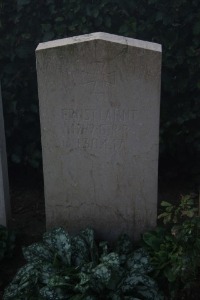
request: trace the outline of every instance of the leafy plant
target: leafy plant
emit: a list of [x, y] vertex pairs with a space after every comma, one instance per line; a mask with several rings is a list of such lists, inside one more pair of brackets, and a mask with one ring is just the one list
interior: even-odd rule
[[176, 206], [164, 201], [161, 204], [165, 211], [157, 217], [163, 220], [164, 226], [156, 228], [155, 230], [145, 233], [143, 237], [146, 247], [150, 255], [152, 264], [155, 270], [154, 275], [161, 281], [167, 280], [169, 283], [169, 291], [172, 298], [178, 293], [180, 297], [180, 290], [190, 291], [199, 278], [200, 266], [200, 218], [198, 215], [198, 210], [195, 206], [194, 196], [189, 195], [181, 196], [180, 203]]
[[71, 236], [61, 228], [57, 228], [50, 232], [45, 233], [41, 243], [37, 243], [23, 249], [24, 256], [28, 263], [20, 270], [5, 291], [3, 300], [16, 299], [20, 300], [31, 299], [66, 299], [77, 300], [82, 299], [86, 300], [105, 299], [119, 300], [122, 299], [130, 300], [149, 299], [163, 299], [159, 293], [155, 281], [148, 275], [152, 270], [147, 253], [143, 248], [133, 251], [132, 245], [127, 236], [122, 236], [118, 241], [114, 250], [109, 252], [109, 247], [107, 242], [102, 242], [97, 246], [94, 240], [94, 234], [92, 230], [88, 229], [75, 236]]
[[15, 245], [15, 236], [14, 232], [9, 230], [5, 227], [2, 225], [0, 225], [0, 262], [3, 258], [7, 257], [11, 257], [12, 256]]

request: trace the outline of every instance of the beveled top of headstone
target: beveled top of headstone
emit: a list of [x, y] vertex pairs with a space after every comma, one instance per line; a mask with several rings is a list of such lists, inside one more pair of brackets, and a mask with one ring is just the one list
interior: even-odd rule
[[123, 44], [129, 46], [146, 49], [147, 50], [155, 51], [160, 52], [162, 51], [161, 45], [156, 43], [139, 40], [122, 36], [116, 35], [101, 32], [97, 32], [95, 33], [87, 34], [78, 36], [61, 39], [56, 40], [42, 43], [40, 43], [36, 49], [36, 51], [65, 46], [74, 44], [96, 40], [101, 40], [110, 42], [114, 43]]

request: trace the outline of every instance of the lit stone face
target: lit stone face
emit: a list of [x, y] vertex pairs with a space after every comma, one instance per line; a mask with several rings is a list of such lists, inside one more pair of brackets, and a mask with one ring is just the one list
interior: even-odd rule
[[95, 229], [98, 237], [110, 240], [114, 239], [121, 233], [125, 232], [135, 239], [146, 229], [155, 226], [157, 211], [157, 181], [160, 89], [161, 51], [161, 46], [157, 44], [116, 36], [104, 33], [94, 33], [40, 44], [36, 50], [42, 138], [46, 215], [47, 228], [62, 225], [72, 233], [86, 227], [91, 227]]
[[6, 149], [5, 140], [4, 123], [3, 116], [3, 112], [1, 94], [1, 85], [0, 88], [0, 225], [2, 225], [6, 226], [9, 221], [10, 215], [10, 211], [9, 190], [8, 181], [7, 164]]

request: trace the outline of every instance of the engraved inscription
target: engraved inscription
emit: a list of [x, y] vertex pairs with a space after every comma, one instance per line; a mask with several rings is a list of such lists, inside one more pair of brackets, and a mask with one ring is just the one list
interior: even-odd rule
[[70, 149], [84, 149], [90, 151], [100, 150], [101, 151], [112, 151], [116, 152], [123, 151], [126, 147], [126, 143], [127, 137], [129, 130], [129, 124], [133, 124], [135, 112], [134, 110], [126, 109], [115, 109], [99, 110], [88, 108], [84, 108], [74, 109], [70, 108], [68, 109], [63, 109], [62, 112], [63, 127], [65, 132], [65, 137], [64, 146]]
[[110, 109], [102, 111], [95, 110], [91, 109], [76, 109], [78, 110], [70, 109], [64, 109], [63, 112], [63, 117], [65, 121], [72, 121], [76, 122], [85, 121], [92, 121], [95, 123], [101, 122], [105, 122], [107, 124], [111, 124], [114, 122], [128, 122], [133, 120], [134, 118], [134, 110], [130, 110]]
[[87, 123], [81, 124], [71, 123], [73, 124], [69, 124], [66, 128], [66, 133], [69, 135], [76, 135], [76, 136], [80, 135], [99, 136], [110, 136], [115, 135], [115, 134], [120, 136], [126, 134], [128, 131], [128, 126], [123, 124], [122, 125], [118, 124], [113, 125], [103, 124], [94, 124], [90, 123], [86, 124]]
[[105, 84], [110, 85], [114, 85], [115, 83], [115, 71], [108, 73], [101, 71], [100, 74], [96, 73], [89, 72], [78, 70], [78, 71], [73, 73], [73, 77], [76, 78], [78, 78], [79, 76], [80, 84], [85, 85], [92, 83], [98, 82], [102, 82], [101, 81]]
[[72, 140], [68, 139], [66, 145], [68, 147], [72, 147], [72, 146], [76, 149], [96, 150], [105, 151], [115, 151], [115, 152], [124, 150], [125, 148], [125, 143], [124, 139], [103, 138], [91, 138], [87, 137], [89, 138], [78, 138], [74, 140]]

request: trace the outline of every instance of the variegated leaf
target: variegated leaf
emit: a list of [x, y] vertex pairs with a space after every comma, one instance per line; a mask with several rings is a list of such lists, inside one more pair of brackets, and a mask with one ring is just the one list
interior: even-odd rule
[[40, 297], [41, 295], [42, 299], [49, 300], [61, 300], [66, 299], [64, 300], [70, 299], [70, 295], [67, 295], [66, 291], [63, 291], [63, 290], [59, 288], [44, 287], [40, 289]]
[[74, 236], [76, 237], [72, 237], [72, 261], [73, 265], [77, 266], [81, 266], [85, 263], [89, 262], [90, 260], [89, 254], [88, 247], [85, 242], [84, 239], [79, 236]]
[[109, 267], [104, 264], [100, 264], [95, 268], [93, 270], [93, 278], [97, 280], [99, 281], [97, 282], [104, 284], [108, 284], [108, 283], [111, 278], [111, 271]]
[[71, 264], [71, 239], [68, 233], [62, 228], [56, 228], [50, 232], [45, 233], [43, 237], [43, 239], [44, 243], [48, 245], [48, 246], [54, 253], [58, 254], [63, 263], [64, 263], [68, 266], [72, 265]]
[[127, 261], [127, 268], [132, 271], [138, 271], [142, 273], [148, 273], [152, 271], [152, 267], [151, 265], [149, 256], [147, 252], [142, 248], [140, 248], [129, 255], [129, 257]]
[[46, 262], [52, 262], [53, 260], [53, 253], [49, 250], [47, 246], [42, 243], [36, 243], [31, 245], [27, 247], [24, 247], [23, 250], [23, 255], [26, 260], [31, 263], [36, 262], [39, 260]]
[[119, 257], [117, 253], [113, 252], [111, 253], [110, 253], [106, 255], [105, 255], [100, 258], [102, 263], [114, 270], [119, 269], [120, 265]]

